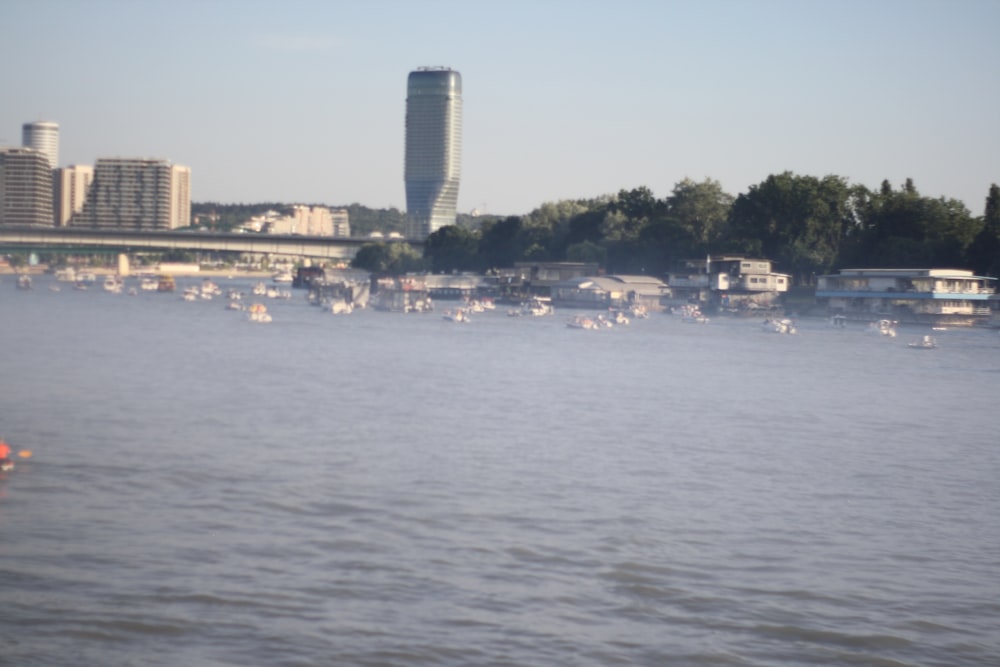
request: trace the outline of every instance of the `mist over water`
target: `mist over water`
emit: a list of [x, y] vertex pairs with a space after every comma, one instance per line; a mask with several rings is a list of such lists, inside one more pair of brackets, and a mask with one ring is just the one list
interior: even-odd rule
[[801, 320], [796, 337], [763, 333], [757, 320], [719, 319], [697, 326], [660, 313], [613, 330], [581, 331], [566, 328], [567, 310], [545, 318], [509, 318], [499, 309], [458, 325], [434, 315], [367, 312], [337, 317], [308, 306], [299, 290], [290, 301], [267, 301], [275, 322], [253, 325], [219, 300], [187, 303], [176, 294], [110, 295], [99, 290], [48, 292], [46, 278], [20, 293], [6, 276], [1, 283], [0, 436], [35, 453], [0, 483], [0, 665], [795, 665], [810, 664], [975, 666], [1000, 662], [1000, 463], [994, 414], [1000, 383], [1000, 335], [983, 329], [936, 332], [941, 348], [916, 352], [905, 344], [927, 331], [907, 328], [894, 340]]

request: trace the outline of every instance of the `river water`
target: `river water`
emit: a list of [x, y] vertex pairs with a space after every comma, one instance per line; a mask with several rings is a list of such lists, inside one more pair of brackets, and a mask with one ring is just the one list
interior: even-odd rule
[[[0, 436], [34, 455], [0, 480], [0, 664], [136, 666], [796, 665], [941, 666], [1000, 664], [1000, 450], [996, 415], [1000, 384], [1000, 335], [986, 330], [935, 331], [941, 347], [926, 352], [905, 346], [927, 330], [905, 328], [895, 340], [803, 320], [795, 337], [762, 332], [757, 320], [720, 319], [698, 326], [661, 313], [612, 330], [582, 331], [564, 327], [571, 313], [512, 319], [499, 310], [456, 325], [436, 314], [406, 315], [365, 311], [338, 317], [309, 306], [299, 290], [289, 301], [268, 301], [274, 322], [254, 325], [219, 300], [187, 303], [176, 294], [50, 291], [48, 277], [19, 292], [6, 275], [0, 285]], [[250, 283], [220, 280], [223, 289]]]

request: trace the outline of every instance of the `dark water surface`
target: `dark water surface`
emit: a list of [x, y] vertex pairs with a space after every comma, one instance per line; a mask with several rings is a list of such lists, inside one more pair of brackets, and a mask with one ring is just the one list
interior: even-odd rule
[[0, 283], [0, 435], [35, 454], [0, 481], [0, 665], [320, 666], [501, 665], [786, 665], [943, 666], [1000, 664], [1000, 335], [985, 330], [936, 331], [941, 347], [927, 352], [905, 347], [926, 330], [906, 329], [894, 340], [802, 321], [797, 337], [763, 333], [755, 320], [715, 320], [702, 327], [659, 314], [625, 327], [593, 332], [567, 329], [567, 311], [548, 318], [508, 318], [499, 310], [456, 325], [439, 316], [363, 312], [334, 317], [306, 304], [300, 291], [290, 302], [269, 301], [274, 323], [253, 325], [219, 299], [188, 304], [174, 294], [111, 295], [100, 290], [50, 292], [46, 278], [20, 293], [7, 275]]

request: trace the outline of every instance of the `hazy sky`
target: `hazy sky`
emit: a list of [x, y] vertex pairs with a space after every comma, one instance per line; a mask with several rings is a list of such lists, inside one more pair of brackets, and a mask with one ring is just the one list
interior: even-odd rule
[[462, 72], [464, 92], [464, 147], [459, 209], [501, 214], [524, 214], [545, 202], [598, 196], [645, 185], [662, 198], [683, 178], [718, 180], [734, 196], [782, 170], [816, 176], [835, 174], [876, 189], [884, 178], [897, 187], [910, 176], [923, 196], [958, 198], [979, 216], [989, 187], [1000, 179], [1000, 0], [705, 0], [682, 2], [663, 0], [398, 0], [304, 1], [194, 0], [0, 0], [0, 145], [20, 145], [22, 122], [52, 119], [60, 124], [60, 164], [92, 164], [99, 157], [157, 157], [192, 167], [193, 201], [350, 204], [405, 208], [403, 162], [407, 72], [421, 66], [447, 66]]

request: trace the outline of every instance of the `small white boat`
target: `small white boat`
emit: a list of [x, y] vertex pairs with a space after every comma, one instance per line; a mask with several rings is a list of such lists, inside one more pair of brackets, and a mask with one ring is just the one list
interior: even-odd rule
[[210, 299], [214, 296], [221, 295], [222, 291], [220, 287], [208, 278], [205, 278], [202, 283], [200, 290], [201, 297], [204, 299]]
[[124, 284], [122, 280], [116, 276], [112, 275], [105, 276], [103, 283], [103, 289], [108, 292], [117, 294], [122, 292], [123, 286]]
[[882, 319], [870, 323], [868, 328], [869, 334], [891, 337], [896, 337], [897, 333], [896, 328], [897, 323], [898, 322], [886, 319]]
[[31, 277], [27, 274], [19, 274], [16, 285], [17, 289], [24, 290], [28, 290], [32, 289], [32, 281]]
[[599, 328], [599, 326], [597, 322], [591, 318], [581, 315], [576, 316], [566, 323], [567, 328], [590, 330], [595, 330]]
[[764, 321], [762, 326], [764, 331], [771, 333], [788, 334], [797, 334], [797, 329], [794, 323], [791, 319], [785, 318], [778, 319], [776, 318], [769, 318]]
[[77, 279], [75, 268], [71, 267], [65, 267], [55, 271], [55, 279], [60, 282], [75, 282]]
[[630, 325], [630, 320], [626, 314], [620, 310], [612, 311], [612, 319], [615, 324], [622, 325]]
[[255, 303], [250, 306], [248, 310], [248, 315], [247, 317], [249, 321], [259, 323], [268, 323], [272, 322], [272, 316], [267, 312], [267, 308], [263, 304]]
[[630, 314], [635, 318], [641, 318], [643, 319], [648, 318], [648, 310], [645, 305], [639, 304], [632, 304], [629, 308]]
[[937, 343], [935, 338], [930, 335], [924, 335], [921, 339], [908, 343], [908, 347], [914, 349], [932, 349], [937, 348]]
[[353, 305], [344, 299], [335, 299], [330, 302], [330, 306], [329, 306], [331, 314], [349, 314], [353, 312]]
[[509, 316], [544, 316], [554, 314], [554, 308], [551, 303], [551, 299], [544, 297], [533, 297], [532, 299], [521, 304], [519, 309], [507, 311]]
[[444, 320], [461, 323], [467, 323], [471, 321], [464, 309], [459, 308], [453, 311], [449, 310], [444, 311], [442, 316]]

